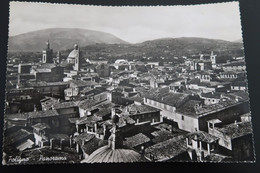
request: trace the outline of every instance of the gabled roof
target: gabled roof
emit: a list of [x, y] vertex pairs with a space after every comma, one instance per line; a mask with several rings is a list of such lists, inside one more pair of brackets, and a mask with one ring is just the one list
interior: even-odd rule
[[59, 116], [58, 112], [56, 111], [58, 110], [48, 110], [44, 111], [40, 111], [32, 112], [27, 113], [29, 114], [29, 118], [41, 118], [48, 117]]
[[198, 141], [206, 142], [207, 143], [211, 143], [216, 141], [220, 138], [218, 138], [203, 131], [198, 131], [194, 132], [187, 134], [187, 136], [190, 140], [191, 139]]
[[222, 128], [216, 127], [215, 128], [219, 131], [225, 134], [226, 135], [231, 137], [231, 139], [239, 138], [240, 137], [250, 134], [252, 134], [252, 126], [251, 122], [236, 122], [238, 123], [234, 123], [223, 126]]
[[221, 98], [221, 94], [223, 93], [215, 92], [210, 92], [206, 93], [201, 93], [201, 97], [207, 98], [211, 98], [220, 99]]
[[107, 145], [108, 143], [108, 141], [107, 140], [103, 140], [95, 137], [93, 139], [92, 137], [89, 141], [85, 142], [83, 146], [81, 146], [82, 149], [84, 153], [88, 154], [89, 155], [93, 153], [93, 152], [99, 148]]
[[43, 130], [48, 128], [49, 130], [50, 128], [50, 126], [48, 124], [44, 123], [39, 123], [32, 126], [32, 127], [37, 130]]
[[148, 95], [145, 96], [146, 98], [162, 103], [172, 106], [177, 107], [181, 105], [185, 99], [189, 97], [189, 95], [188, 94], [178, 93], [173, 93], [169, 92], [169, 88], [168, 87], [166, 88], [159, 89], [154, 92], [152, 92]]
[[131, 148], [141, 145], [150, 141], [150, 138], [149, 138], [145, 135], [143, 133], [139, 133], [135, 135], [130, 137], [125, 138], [124, 143], [123, 141], [123, 145], [124, 145]]
[[196, 108], [200, 103], [201, 105], [201, 101], [193, 100], [189, 100], [182, 105], [176, 109], [176, 112], [182, 113], [186, 115], [196, 115], [197, 111], [196, 113]]
[[19, 129], [19, 130], [10, 134], [6, 134], [4, 141], [5, 146], [6, 145], [10, 145], [15, 143], [23, 139], [28, 138], [31, 134], [32, 136], [32, 133], [24, 129]]
[[175, 157], [181, 154], [186, 152], [186, 146], [184, 138], [185, 137], [181, 135], [162, 142], [156, 144], [149, 147], [145, 149], [145, 155], [148, 159], [150, 156], [150, 154], [154, 156], [156, 161], [166, 161]]
[[77, 107], [78, 106], [78, 102], [77, 102], [69, 101], [71, 102], [66, 102], [58, 103], [54, 104], [53, 107], [55, 109], [59, 109], [68, 108]]

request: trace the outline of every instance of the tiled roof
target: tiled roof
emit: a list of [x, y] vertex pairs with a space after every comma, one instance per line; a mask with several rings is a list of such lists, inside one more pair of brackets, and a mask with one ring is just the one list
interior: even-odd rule
[[95, 138], [95, 135], [94, 134], [90, 134], [86, 132], [85, 132], [81, 134], [80, 134], [74, 138], [74, 141], [78, 143], [80, 146], [83, 142], [84, 141], [86, 142], [89, 141], [94, 138]]
[[156, 144], [149, 147], [145, 149], [145, 155], [148, 159], [149, 158], [151, 153], [155, 158], [155, 160], [160, 161], [166, 161], [175, 157], [182, 153], [186, 152], [186, 144], [184, 138], [185, 137], [181, 135], [162, 142]]
[[93, 152], [99, 148], [107, 145], [108, 143], [108, 141], [107, 140], [103, 140], [95, 137], [93, 138], [92, 138], [86, 142], [85, 142], [83, 146], [81, 146], [82, 150], [87, 154], [89, 155], [93, 153]]
[[230, 85], [235, 86], [242, 86], [246, 87], [247, 86], [247, 82], [245, 81], [235, 81]]
[[221, 154], [212, 153], [208, 155], [204, 158], [204, 160], [209, 161], [217, 162], [221, 162], [225, 159], [232, 159], [232, 157], [230, 156], [221, 155]]
[[81, 118], [79, 118], [76, 122], [76, 124], [85, 124], [85, 125], [93, 127], [96, 122], [97, 124], [97, 122], [102, 120], [102, 117], [96, 116], [97, 115], [94, 115], [90, 116], [85, 116]]
[[51, 63], [45, 63], [41, 64], [41, 65], [37, 67], [37, 71], [39, 69], [50, 69], [55, 67], [58, 65]]
[[9, 120], [16, 121], [22, 120], [26, 121], [28, 119], [29, 115], [28, 113], [17, 113], [13, 114], [5, 114], [5, 120]]
[[95, 100], [89, 99], [85, 100], [84, 100], [79, 103], [79, 108], [84, 109], [86, 110], [91, 108], [101, 103], [106, 101], [106, 99], [102, 100], [98, 100], [94, 99]]
[[144, 101], [143, 98], [144, 97], [142, 97], [137, 94], [138, 95], [134, 95], [134, 96], [127, 98], [130, 100], [142, 103]]
[[245, 61], [237, 61], [229, 63], [223, 65], [221, 65], [225, 67], [228, 66], [245, 66]]
[[139, 133], [135, 135], [124, 139], [126, 140], [123, 142], [123, 146], [124, 145], [131, 148], [141, 145], [150, 141], [150, 138], [149, 138], [142, 133]]
[[201, 116], [206, 115], [212, 112], [215, 112], [223, 110], [236, 105], [241, 104], [241, 102], [237, 102], [236, 100], [227, 99], [227, 100], [223, 101], [225, 100], [218, 102], [220, 103], [215, 104], [199, 106], [195, 106], [195, 109], [197, 116]]
[[230, 93], [222, 95], [231, 99], [231, 100], [235, 100], [237, 97], [239, 101], [245, 101], [249, 99], [249, 94], [246, 92], [242, 91], [239, 91]]
[[32, 87], [49, 86], [55, 86], [68, 85], [69, 82], [49, 82], [41, 81], [39, 82], [30, 82], [28, 85]]
[[154, 92], [150, 92], [150, 94], [145, 96], [146, 98], [162, 103], [172, 106], [177, 107], [181, 105], [185, 99], [189, 97], [189, 95], [188, 94], [178, 93], [171, 93], [170, 94], [169, 89], [168, 87], [166, 88], [159, 89]]
[[251, 122], [236, 122], [238, 123], [234, 123], [227, 125], [225, 125], [225, 126], [221, 128], [217, 127], [214, 127], [219, 131], [220, 131], [226, 135], [231, 137], [233, 139], [238, 138], [242, 136], [249, 135], [247, 134], [252, 134], [252, 126]]
[[186, 115], [196, 115], [197, 111], [196, 113], [196, 106], [200, 104], [202, 102], [200, 101], [194, 100], [190, 100], [186, 102], [178, 108], [177, 107], [176, 112], [182, 113]]
[[118, 126], [118, 127], [122, 127], [128, 124], [135, 124], [135, 120], [133, 120], [130, 116], [126, 115], [121, 115], [119, 119]]
[[59, 109], [68, 108], [77, 107], [78, 106], [78, 102], [77, 102], [69, 101], [71, 102], [66, 102], [58, 103], [54, 104], [53, 107], [55, 109]]
[[159, 143], [170, 139], [174, 137], [175, 136], [172, 132], [164, 130], [158, 130], [160, 131], [155, 131], [151, 133], [154, 137], [152, 140], [153, 143]]
[[133, 104], [128, 106], [123, 110], [123, 112], [125, 111], [129, 112], [129, 115], [133, 114], [146, 113], [151, 112], [155, 112], [160, 111], [159, 109], [151, 107], [152, 106], [144, 105], [137, 105]]
[[198, 131], [194, 132], [187, 134], [187, 137], [194, 140], [198, 141], [202, 141], [207, 143], [211, 143], [218, 140], [220, 138], [218, 138], [207, 133], [203, 131]]
[[45, 123], [39, 123], [32, 126], [34, 129], [40, 130], [43, 130], [47, 128], [50, 128], [50, 126]]
[[95, 85], [98, 83], [92, 81], [88, 81], [78, 80], [71, 80], [70, 82], [70, 86], [72, 84], [76, 86], [77, 87], [82, 87], [87, 86], [85, 87]]
[[210, 98], [220, 99], [221, 97], [221, 93], [217, 92], [212, 92], [214, 93], [210, 92], [208, 93], [201, 93], [201, 97]]
[[59, 116], [58, 112], [55, 110], [48, 110], [44, 111], [40, 111], [32, 112], [28, 112], [29, 118], [39, 118], [46, 117]]
[[14, 144], [14, 143], [23, 139], [31, 135], [32, 135], [32, 133], [27, 131], [28, 130], [23, 129], [19, 129], [19, 130], [10, 134], [7, 134], [5, 137], [4, 143], [5, 145], [9, 145]]

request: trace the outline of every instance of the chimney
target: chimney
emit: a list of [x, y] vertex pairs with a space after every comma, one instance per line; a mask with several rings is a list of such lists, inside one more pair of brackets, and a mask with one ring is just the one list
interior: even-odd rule
[[115, 115], [115, 108], [111, 108], [111, 117]]
[[94, 126], [94, 132], [97, 133], [97, 123], [95, 123]]
[[65, 139], [61, 139], [60, 142], [60, 149], [63, 150], [64, 150], [64, 143]]
[[143, 160], [145, 155], [145, 148], [142, 144], [141, 149], [141, 160]]
[[70, 148], [72, 148], [73, 143], [73, 139], [71, 138], [73, 138], [71, 134], [70, 136]]
[[103, 132], [105, 138], [107, 128], [106, 125], [103, 125]]
[[51, 138], [50, 141], [50, 149], [54, 149], [54, 138]]

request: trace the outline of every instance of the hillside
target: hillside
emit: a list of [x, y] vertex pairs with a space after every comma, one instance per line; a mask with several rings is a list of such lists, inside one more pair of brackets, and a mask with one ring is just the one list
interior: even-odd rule
[[243, 56], [242, 43], [238, 43], [220, 40], [209, 39], [201, 38], [192, 38], [188, 37], [186, 38], [170, 38], [158, 39], [136, 44], [127, 44], [123, 45], [111, 44], [112, 45], [105, 44], [101, 44], [91, 45], [81, 48], [85, 53], [85, 57], [100, 58], [98, 57], [109, 58], [116, 58], [139, 59], [145, 57], [149, 58], [151, 60], [158, 60], [162, 57], [166, 58], [164, 59], [172, 58], [175, 56], [179, 57], [182, 56], [188, 56], [197, 55], [200, 53], [205, 53], [207, 54], [213, 51], [220, 57], [222, 56], [225, 57], [229, 56], [229, 59], [235, 56]]
[[98, 43], [113, 44], [117, 43], [118, 44], [126, 44], [127, 42], [122, 40], [111, 34], [103, 32], [83, 29], [61, 28], [50, 28], [52, 29], [47, 29], [36, 31], [26, 33], [15, 36], [9, 37], [9, 51], [24, 52], [33, 52], [40, 51], [44, 48], [46, 40], [49, 40], [52, 48], [55, 50], [64, 50], [73, 48], [73, 46], [76, 42], [81, 47]]

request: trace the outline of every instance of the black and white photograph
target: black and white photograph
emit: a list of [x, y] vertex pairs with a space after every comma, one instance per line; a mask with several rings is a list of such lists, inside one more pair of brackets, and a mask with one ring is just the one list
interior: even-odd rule
[[61, 163], [65, 164], [157, 162], [197, 162], [232, 163], [255, 163], [255, 156], [252, 123], [253, 113], [251, 115], [246, 64], [240, 15], [239, 2], [232, 2], [190, 5], [166, 6], [107, 6], [11, 1], [9, 5], [9, 26], [8, 49], [6, 67], [5, 108], [3, 130], [3, 165], [57, 164]]

